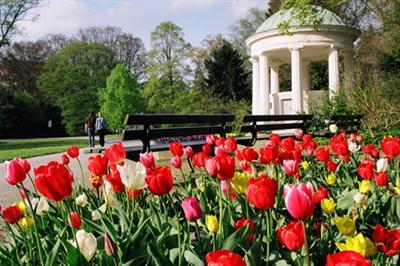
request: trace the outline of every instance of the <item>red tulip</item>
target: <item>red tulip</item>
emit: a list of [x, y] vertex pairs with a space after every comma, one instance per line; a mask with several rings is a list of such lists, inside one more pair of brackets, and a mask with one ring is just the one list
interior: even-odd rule
[[174, 168], [179, 169], [182, 167], [182, 161], [180, 157], [179, 156], [175, 156], [171, 159], [171, 163]]
[[60, 201], [64, 199], [72, 194], [72, 187], [73, 177], [69, 170], [65, 166], [54, 161], [52, 161], [46, 165], [39, 166], [39, 167], [34, 169], [35, 179], [35, 185], [38, 191], [44, 196], [55, 201]]
[[198, 153], [194, 154], [193, 159], [193, 164], [197, 167], [199, 168], [204, 167], [208, 157], [204, 152], [196, 152]]
[[130, 189], [128, 189], [128, 197], [131, 201], [132, 200], [134, 196], [135, 198], [141, 195], [143, 191], [144, 190], [140, 189], [133, 191]]
[[328, 171], [334, 172], [335, 170], [336, 172], [337, 166], [337, 165], [334, 161], [330, 160], [329, 159], [326, 163]]
[[374, 171], [376, 164], [369, 158], [365, 158], [362, 162], [358, 167], [357, 171], [360, 177], [361, 177], [364, 179], [368, 180], [372, 179], [374, 172]]
[[185, 147], [184, 150], [184, 154], [187, 158], [191, 158], [192, 157], [194, 152], [193, 153], [193, 148], [189, 146], [187, 147]]
[[207, 160], [205, 164], [205, 168], [208, 174], [213, 177], [217, 175], [218, 169], [218, 165], [217, 158], [215, 157], [214, 157], [207, 159]]
[[235, 138], [233, 137], [228, 137], [230, 138], [226, 139], [224, 145], [227, 152], [231, 153], [236, 151], [237, 147], [237, 143]]
[[302, 129], [298, 129], [295, 134], [295, 138], [299, 140], [300, 140], [304, 137], [303, 136], [304, 133]]
[[362, 147], [363, 152], [368, 155], [369, 155], [374, 158], [377, 158], [379, 155], [379, 151], [375, 148], [373, 144], [367, 144]]
[[217, 175], [220, 180], [229, 180], [233, 178], [235, 171], [235, 158], [227, 155], [226, 156], [222, 156], [216, 157], [214, 158], [217, 158], [217, 165], [218, 171]]
[[324, 187], [325, 186], [320, 186], [320, 188], [315, 192], [314, 196], [314, 200], [316, 204], [318, 204], [324, 199], [328, 199], [329, 197], [329, 190]]
[[80, 228], [80, 227], [82, 223], [80, 216], [78, 212], [71, 212], [70, 215], [69, 220], [71, 227], [75, 229]]
[[329, 150], [325, 148], [321, 148], [323, 147], [319, 148], [315, 151], [315, 155], [316, 159], [323, 162], [327, 162], [329, 158]]
[[269, 143], [271, 144], [266, 144], [262, 147], [260, 149], [260, 162], [263, 164], [267, 164], [273, 162], [276, 160], [279, 154], [279, 151], [275, 144]]
[[289, 151], [287, 152], [294, 150], [295, 146], [295, 140], [291, 137], [290, 137], [283, 139], [279, 144], [279, 146], [285, 151]]
[[288, 176], [294, 176], [299, 177], [299, 173], [298, 171], [299, 165], [297, 161], [293, 160], [284, 160], [283, 163], [283, 167], [285, 171]]
[[305, 220], [312, 216], [315, 209], [314, 196], [314, 190], [312, 184], [308, 182], [307, 184], [302, 183], [298, 183], [294, 185], [290, 184], [286, 184], [284, 187], [284, 196], [285, 202], [287, 209], [291, 216], [298, 220]]
[[382, 187], [386, 186], [389, 178], [387, 174], [383, 172], [381, 172], [376, 174], [375, 173], [374, 178], [375, 182], [377, 186], [382, 186]]
[[146, 168], [153, 169], [151, 168], [155, 167], [155, 161], [152, 152], [148, 152], [144, 153], [141, 153], [139, 159], [142, 165]]
[[212, 152], [212, 149], [210, 145], [209, 144], [206, 144], [202, 145], [202, 151], [208, 155]]
[[193, 197], [186, 197], [184, 201], [182, 203], [182, 207], [184, 211], [185, 217], [187, 221], [195, 221], [202, 217], [202, 211], [198, 201], [197, 198]]
[[148, 175], [145, 179], [145, 181], [147, 184], [150, 191], [155, 195], [161, 196], [166, 194], [172, 189], [173, 185], [173, 181], [170, 168], [167, 166], [163, 166], [165, 167], [156, 167], [152, 173]]
[[29, 164], [26, 160], [19, 158], [14, 158], [13, 160], [9, 161], [5, 161], [4, 165], [5, 171], [5, 178], [7, 182], [11, 185], [15, 185], [24, 181], [30, 169], [30, 165]]
[[247, 147], [242, 150], [242, 155], [245, 160], [249, 162], [252, 161], [253, 161], [258, 159], [258, 155], [256, 151], [253, 148]]
[[349, 266], [372, 266], [372, 263], [360, 254], [356, 252], [352, 251], [343, 251], [333, 254], [328, 254], [327, 258], [327, 262], [326, 266], [340, 266], [344, 265]]
[[234, 224], [235, 231], [236, 230], [238, 230], [244, 227], [248, 224], [249, 224], [251, 234], [250, 232], [250, 234], [245, 241], [247, 243], [251, 242], [251, 241], [253, 238], [255, 233], [255, 229], [253, 220], [249, 219], [238, 219]]
[[107, 174], [108, 161], [106, 157], [104, 156], [98, 155], [93, 156], [89, 157], [88, 162], [88, 169], [93, 175], [97, 176], [101, 176]]
[[103, 182], [102, 178], [99, 176], [91, 176], [90, 179], [90, 181], [92, 185], [94, 188], [98, 188], [102, 186]]
[[15, 205], [13, 205], [5, 208], [1, 211], [2, 215], [8, 224], [13, 224], [19, 221], [23, 216], [23, 214], [19, 207]]
[[398, 253], [399, 253], [400, 247], [400, 230], [390, 229], [385, 229], [382, 225], [378, 224], [377, 224], [374, 229], [374, 230], [372, 234], [372, 240], [377, 243], [381, 244], [377, 246], [379, 251], [384, 252], [386, 256], [392, 256]]
[[213, 145], [214, 144], [216, 139], [215, 136], [215, 135], [210, 134], [206, 136], [206, 143], [210, 145]]
[[207, 266], [246, 266], [246, 264], [241, 256], [237, 254], [227, 250], [220, 250], [216, 251], [210, 252], [206, 254], [206, 258]]
[[265, 210], [273, 207], [275, 203], [275, 200], [278, 188], [278, 184], [277, 181], [266, 176], [260, 176], [258, 179], [254, 178], [250, 178], [246, 192], [246, 196], [250, 203], [259, 209]]
[[[227, 151], [224, 149], [226, 148], [224, 148], [220, 146], [221, 147], [215, 147], [215, 155], [218, 156], [224, 156], [228, 155]], [[239, 150], [236, 150], [235, 155], [236, 153]]]
[[69, 158], [66, 154], [62, 154], [60, 158], [60, 162], [65, 165], [68, 165], [70, 162]]
[[280, 141], [281, 141], [280, 138], [279, 134], [271, 134], [269, 137], [269, 139], [273, 144], [278, 145], [279, 145]]
[[247, 161], [241, 161], [239, 164], [240, 168], [244, 171], [249, 172], [247, 173], [252, 173], [252, 169], [250, 165]]
[[220, 147], [224, 146], [225, 142], [225, 138], [223, 137], [218, 137], [220, 138], [216, 138], [215, 141], [215, 145], [216, 147]]
[[299, 222], [294, 221], [290, 221], [288, 225], [281, 227], [278, 228], [277, 233], [278, 238], [279, 242], [290, 250], [293, 251], [300, 249], [303, 245], [305, 240], [305, 233], [303, 227], [303, 225]]
[[222, 180], [220, 184], [221, 189], [223, 194], [226, 196], [230, 195], [231, 199], [234, 200], [236, 199], [236, 194], [233, 192], [230, 182], [225, 180]]
[[400, 153], [400, 138], [398, 137], [393, 138], [393, 137], [388, 136], [383, 139], [381, 145], [382, 147], [382, 151], [390, 158], [398, 156]]
[[79, 155], [79, 148], [75, 146], [70, 146], [72, 147], [68, 148], [66, 152], [69, 157], [74, 158], [78, 157]]
[[111, 164], [117, 164], [122, 166], [123, 165], [126, 158], [126, 153], [122, 143], [118, 143], [111, 145], [109, 148], [105, 149], [105, 156], [107, 157]]
[[112, 185], [115, 192], [120, 192], [124, 191], [125, 187], [125, 186], [122, 182], [122, 180], [118, 171], [114, 171], [106, 176], [107, 181]]
[[183, 145], [179, 142], [173, 142], [169, 144], [169, 148], [172, 155], [175, 156], [179, 156], [179, 157], [183, 155]]

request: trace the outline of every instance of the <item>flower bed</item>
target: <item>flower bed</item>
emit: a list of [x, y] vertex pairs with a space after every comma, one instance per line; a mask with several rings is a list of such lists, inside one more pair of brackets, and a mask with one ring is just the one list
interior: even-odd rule
[[[88, 163], [89, 177], [69, 171], [69, 160], [79, 160], [79, 150], [73, 146], [57, 161], [34, 169], [31, 176], [29, 162], [19, 158], [6, 162], [6, 181], [20, 191], [22, 200], [10, 206], [3, 206], [1, 212], [9, 233], [9, 243], [0, 246], [0, 264], [61, 265], [302, 265], [398, 265], [400, 242], [400, 173], [399, 169], [400, 138], [387, 136], [383, 139], [379, 147], [364, 142], [361, 135], [340, 133], [332, 137], [328, 145], [320, 147], [309, 135], [296, 134], [296, 138], [281, 139], [273, 133], [258, 152], [251, 148], [238, 149], [235, 139], [207, 136], [203, 151], [193, 154], [193, 150], [177, 142], [170, 143], [171, 166], [156, 165], [152, 153], [141, 154], [139, 163], [127, 160], [122, 145], [116, 144], [107, 149], [104, 155], [90, 156]], [[194, 173], [185, 173], [182, 169], [183, 157], [194, 166]], [[177, 177], [172, 175], [171, 167], [179, 169]], [[34, 186], [30, 191], [25, 183], [29, 182]], [[90, 187], [85, 187], [86, 179], [90, 181]]]

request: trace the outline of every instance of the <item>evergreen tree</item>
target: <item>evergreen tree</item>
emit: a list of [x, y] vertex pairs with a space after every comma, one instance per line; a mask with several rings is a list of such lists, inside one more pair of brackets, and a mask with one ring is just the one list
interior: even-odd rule
[[203, 90], [215, 96], [223, 99], [236, 101], [243, 100], [251, 100], [251, 92], [250, 85], [248, 81], [249, 72], [245, 71], [244, 61], [242, 56], [238, 51], [233, 48], [232, 44], [225, 40], [220, 48], [216, 49], [211, 53], [210, 57], [205, 60], [205, 64], [204, 85]]
[[143, 100], [141, 96], [141, 87], [137, 81], [132, 79], [128, 70], [124, 65], [118, 64], [112, 71], [107, 80], [107, 87], [103, 90], [99, 90], [99, 98], [102, 112], [106, 118], [110, 127], [113, 129], [122, 129], [124, 126], [124, 119], [126, 114], [143, 112], [144, 108]]

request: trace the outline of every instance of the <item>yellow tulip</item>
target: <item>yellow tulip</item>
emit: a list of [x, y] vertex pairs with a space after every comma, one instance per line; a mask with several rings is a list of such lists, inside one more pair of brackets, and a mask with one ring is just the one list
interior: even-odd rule
[[400, 180], [399, 178], [396, 182], [396, 187], [394, 188], [396, 192], [396, 193], [400, 195]]
[[336, 174], [333, 172], [332, 172], [326, 177], [326, 181], [328, 185], [333, 185], [336, 181]]
[[359, 191], [362, 193], [366, 194], [369, 190], [371, 186], [370, 181], [368, 180], [361, 180], [363, 181], [359, 182]]
[[304, 170], [308, 170], [310, 167], [310, 163], [307, 161], [303, 161], [301, 162], [301, 166]]
[[376, 252], [376, 247], [372, 241], [368, 238], [365, 237], [360, 233], [353, 237], [347, 237], [345, 241], [345, 243], [336, 243], [336, 244], [340, 251], [353, 251], [358, 253], [364, 256], [372, 256], [377, 253]]
[[330, 199], [323, 199], [321, 202], [321, 207], [324, 213], [331, 214], [335, 211], [336, 203], [335, 203], [333, 198], [328, 198]]
[[333, 220], [334, 224], [336, 225], [341, 234], [349, 236], [349, 235], [353, 235], [356, 229], [355, 224], [355, 219], [350, 218], [350, 216], [349, 215], [345, 215], [341, 217], [334, 217]]
[[19, 200], [21, 201], [17, 201], [15, 204], [21, 211], [22, 212], [24, 213], [26, 210], [26, 206], [24, 202], [25, 201]]
[[33, 219], [28, 216], [26, 216], [22, 218], [18, 221], [19, 226], [23, 229], [25, 229], [31, 227], [34, 223]]
[[218, 232], [219, 228], [219, 224], [218, 219], [215, 215], [206, 215], [205, 220], [206, 225], [208, 230], [213, 233], [214, 233]]
[[243, 173], [237, 172], [236, 172], [231, 182], [231, 184], [236, 193], [240, 194], [244, 194], [246, 191], [250, 177], [250, 174], [246, 172], [241, 172]]

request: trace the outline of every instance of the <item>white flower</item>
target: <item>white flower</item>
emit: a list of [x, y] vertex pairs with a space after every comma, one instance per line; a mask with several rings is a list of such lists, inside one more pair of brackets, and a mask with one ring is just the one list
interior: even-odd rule
[[378, 160], [376, 165], [376, 169], [378, 173], [383, 172], [384, 172], [387, 170], [388, 164], [388, 160], [386, 158], [382, 158]]
[[86, 206], [88, 202], [88, 197], [87, 199], [86, 193], [85, 195], [84, 193], [75, 198], [76, 205], [83, 207], [85, 207]]
[[110, 182], [106, 181], [104, 181], [104, 195], [105, 201], [106, 203], [111, 205], [113, 201], [113, 199], [115, 192], [113, 186]]
[[101, 212], [100, 214], [99, 210], [94, 210], [91, 214], [93, 222], [94, 221], [101, 219]]
[[98, 209], [100, 212], [105, 213], [107, 209], [107, 203], [104, 203], [103, 205], [98, 208]]
[[[81, 253], [85, 258], [88, 262], [92, 259], [95, 254], [97, 250], [97, 240], [93, 234], [89, 233], [82, 229], [79, 229], [76, 234], [76, 238], [78, 243], [79, 249]], [[76, 247], [76, 245], [75, 241], [70, 241], [71, 244]]]
[[360, 146], [356, 144], [356, 143], [349, 140], [348, 143], [348, 150], [353, 153], [359, 152], [358, 151], [360, 148]]
[[329, 127], [330, 132], [335, 133], [338, 131], [338, 128], [336, 124], [331, 124]]
[[368, 199], [366, 195], [360, 192], [357, 192], [353, 197], [353, 198], [355, 202], [360, 204], [364, 206], [367, 206], [368, 202]]
[[140, 163], [129, 160], [125, 160], [125, 164], [122, 166], [117, 166], [118, 171], [119, 171], [122, 183], [128, 188], [134, 191], [145, 188], [147, 185], [145, 181], [146, 174], [146, 170], [144, 166]]
[[36, 214], [41, 215], [42, 215], [49, 210], [49, 205], [47, 199], [44, 197], [40, 197], [40, 199], [38, 198], [34, 198], [31, 200], [32, 206], [35, 210], [36, 207]]

